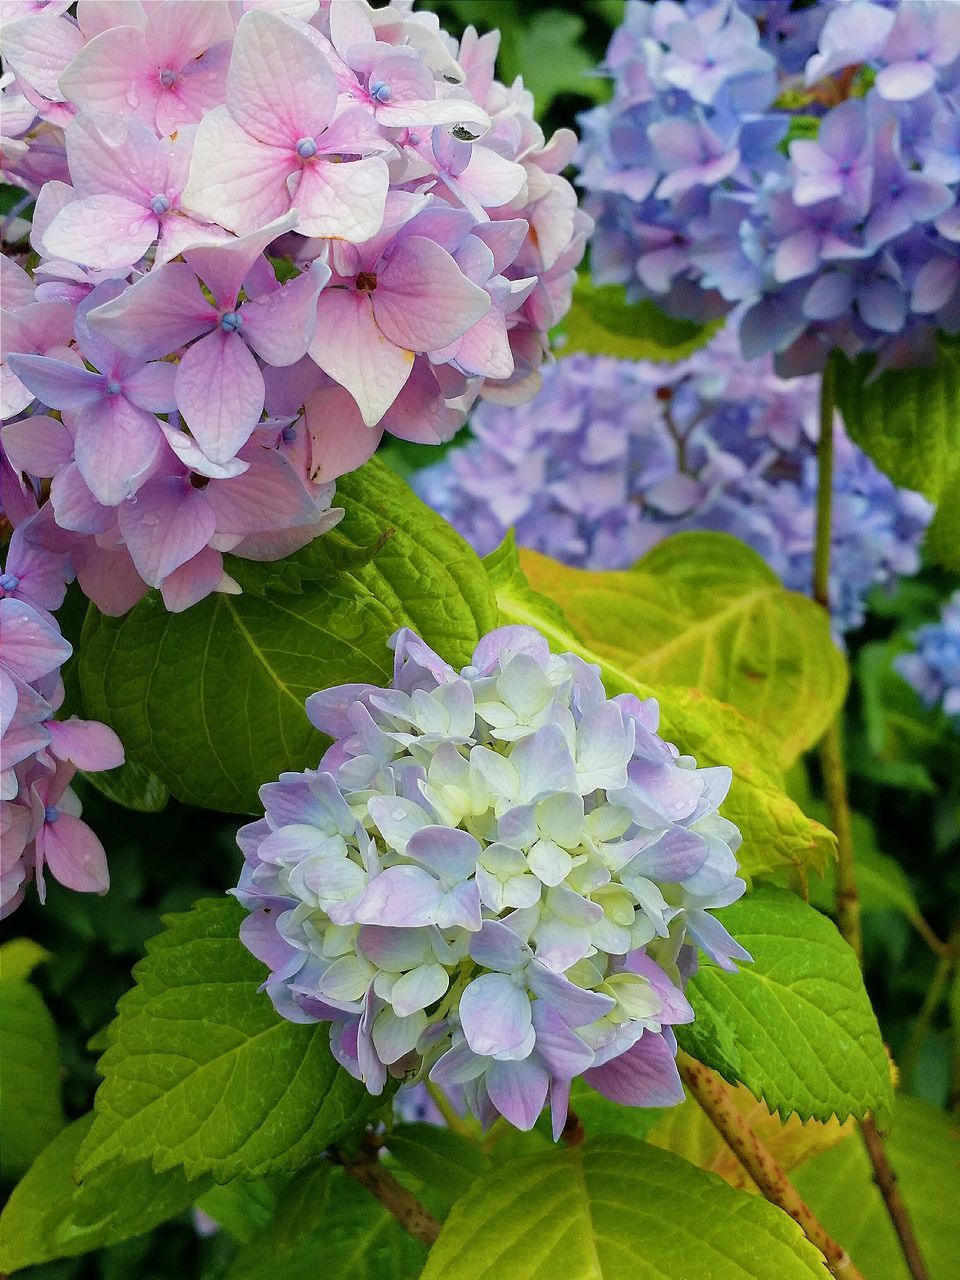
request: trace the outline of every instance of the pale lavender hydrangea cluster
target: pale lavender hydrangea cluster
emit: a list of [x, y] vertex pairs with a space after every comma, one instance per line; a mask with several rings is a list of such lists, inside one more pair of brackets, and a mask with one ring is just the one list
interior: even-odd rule
[[99, 771], [120, 766], [125, 756], [118, 737], [105, 725], [72, 717], [61, 722], [53, 718], [65, 699], [60, 668], [73, 652], [49, 611], [63, 602], [67, 569], [64, 557], [51, 556], [29, 540], [28, 532], [41, 516], [35, 516], [13, 533], [0, 574], [0, 881], [0, 919], [21, 903], [28, 878], [34, 877], [41, 901], [45, 898], [45, 868], [63, 885], [78, 891], [105, 893], [110, 883], [103, 845], [81, 818], [81, 805], [70, 785], [78, 769]]
[[888, 366], [933, 359], [935, 329], [960, 329], [960, 5], [942, 0], [854, 0], [797, 6], [778, 0], [657, 0], [652, 4], [630, 0], [623, 25], [613, 38], [604, 67], [614, 80], [614, 99], [583, 116], [579, 182], [589, 194], [586, 206], [598, 221], [591, 255], [596, 280], [626, 284], [630, 296], [650, 298], [674, 314], [702, 320], [746, 303], [739, 329], [745, 355], [775, 351], [781, 372], [793, 374], [819, 369], [829, 349], [877, 352]]
[[[483, 554], [489, 553], [513, 527], [519, 543], [570, 564], [595, 569], [626, 569], [668, 534], [693, 529], [729, 532], [759, 551], [790, 589], [809, 592], [815, 531], [818, 394], [816, 377], [780, 380], [768, 356], [744, 362], [731, 331], [727, 329], [687, 360], [665, 365], [577, 355], [562, 359], [545, 373], [543, 390], [531, 404], [513, 409], [481, 405], [471, 418], [472, 440], [413, 477], [416, 489]], [[868, 591], [918, 571], [920, 545], [933, 508], [920, 494], [897, 488], [846, 435], [837, 416], [832, 534], [831, 603], [835, 629], [842, 634], [862, 624]]]
[[306, 703], [312, 724], [335, 740], [315, 770], [287, 774], [260, 789], [266, 815], [238, 833], [246, 862], [236, 894], [250, 912], [242, 927], [242, 940], [272, 970], [264, 985], [279, 1012], [295, 1021], [330, 1021], [333, 1054], [376, 1095], [391, 1077], [407, 1082], [425, 1078], [462, 1095], [485, 1126], [499, 1115], [528, 1130], [549, 1101], [555, 1135], [564, 1127], [571, 1080], [579, 1075], [609, 1098], [632, 1105], [670, 1105], [683, 1099], [671, 1027], [694, 1016], [681, 988], [700, 948], [725, 969], [748, 956], [711, 913], [742, 895], [735, 854], [740, 831], [717, 813], [732, 780], [727, 767], [702, 768], [657, 734], [658, 704], [626, 695], [608, 699], [597, 669], [572, 655], [551, 655], [543, 636], [529, 627], [503, 627], [480, 640], [469, 665], [457, 672], [407, 629], [394, 636], [395, 670], [391, 688], [349, 685], [314, 694]]
[[57, 529], [85, 592], [107, 613], [123, 613], [150, 587], [159, 587], [170, 610], [184, 609], [213, 590], [239, 590], [224, 570], [223, 552], [261, 561], [286, 556], [337, 522], [333, 481], [371, 456], [385, 431], [424, 443], [450, 439], [478, 394], [520, 399], [535, 391], [548, 330], [564, 312], [590, 224], [561, 172], [573, 154], [575, 135], [565, 129], [548, 141], [532, 118], [533, 100], [520, 81], [507, 88], [493, 77], [498, 38], [468, 29], [459, 44], [408, 0], [373, 9], [365, 0], [129, 0], [39, 4], [5, 4], [0, 43], [5, 63], [3, 177], [36, 198], [29, 245], [39, 259], [29, 273], [5, 259], [3, 273], [2, 463], [6, 487], [24, 500], [46, 480]]
[[913, 637], [916, 651], [899, 655], [894, 662], [895, 667], [916, 691], [926, 706], [941, 706], [945, 714], [960, 725], [960, 591], [955, 591], [945, 605], [939, 621], [920, 627]]

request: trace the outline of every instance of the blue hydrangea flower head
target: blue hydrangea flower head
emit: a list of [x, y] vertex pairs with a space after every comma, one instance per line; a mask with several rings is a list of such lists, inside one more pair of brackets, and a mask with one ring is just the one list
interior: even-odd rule
[[781, 373], [793, 375], [818, 369], [828, 349], [878, 352], [882, 364], [895, 365], [934, 357], [933, 332], [960, 329], [960, 160], [960, 5], [933, 0], [819, 1], [797, 8], [785, 0], [657, 0], [652, 4], [629, 0], [623, 26], [615, 33], [603, 68], [614, 82], [613, 100], [583, 115], [579, 180], [596, 221], [592, 268], [599, 283], [625, 283], [630, 296], [651, 298], [671, 313], [701, 320], [740, 307], [744, 354], [775, 353]]
[[245, 866], [235, 894], [250, 911], [240, 931], [245, 945], [271, 969], [265, 987], [279, 1012], [294, 1021], [329, 1021], [333, 1054], [376, 1095], [391, 1077], [409, 1084], [428, 1077], [464, 1103], [487, 1126], [499, 1115], [528, 1130], [549, 1102], [556, 1136], [565, 1123], [571, 1080], [580, 1075], [609, 1098], [632, 1105], [671, 1105], [682, 1100], [672, 1027], [694, 1017], [681, 989], [701, 950], [726, 969], [749, 957], [710, 912], [738, 899], [745, 887], [737, 872], [738, 828], [717, 813], [732, 780], [725, 767], [702, 768], [658, 735], [658, 704], [624, 694], [608, 700], [597, 669], [572, 655], [553, 655], [533, 628], [504, 627], [482, 638], [468, 665], [458, 672], [406, 629], [394, 636], [395, 670], [390, 688], [350, 684], [314, 694], [306, 703], [311, 723], [334, 740], [317, 769], [287, 774], [261, 788], [265, 816], [239, 831]]
[[[472, 418], [473, 439], [413, 478], [416, 489], [484, 555], [493, 549], [513, 526], [519, 543], [572, 565], [596, 569], [625, 569], [669, 533], [692, 529], [730, 532], [762, 554], [790, 589], [808, 592], [815, 532], [817, 403], [816, 377], [780, 380], [769, 355], [746, 362], [738, 351], [736, 338], [728, 328], [688, 360], [671, 364], [620, 361], [605, 357], [571, 356], [545, 370], [542, 391], [528, 406], [482, 405]], [[838, 416], [836, 427], [831, 600], [835, 629], [841, 634], [862, 624], [868, 591], [918, 571], [920, 543], [933, 510], [922, 496], [896, 487], [845, 435]]]
[[955, 591], [945, 605], [939, 621], [922, 627], [914, 634], [915, 652], [899, 655], [895, 660], [896, 668], [916, 691], [926, 706], [942, 706], [944, 712], [960, 726], [960, 591]]

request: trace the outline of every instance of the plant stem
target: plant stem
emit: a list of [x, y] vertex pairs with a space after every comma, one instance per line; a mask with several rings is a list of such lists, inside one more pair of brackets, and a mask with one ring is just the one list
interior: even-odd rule
[[473, 1139], [474, 1135], [457, 1112], [444, 1092], [439, 1086], [427, 1078], [424, 1082], [427, 1091], [443, 1118], [449, 1129], [463, 1136]]
[[940, 955], [933, 977], [911, 1032], [910, 1038], [902, 1056], [901, 1068], [904, 1081], [909, 1085], [933, 1017], [941, 1003], [954, 968], [957, 963], [960, 949], [960, 925], [954, 931]]
[[[862, 939], [859, 896], [857, 892], [851, 818], [843, 759], [839, 715], [827, 730], [818, 748], [831, 826], [837, 838], [836, 915], [841, 934], [854, 951], [862, 968]], [[821, 382], [818, 452], [818, 482], [813, 577], [813, 597], [830, 615], [829, 589], [832, 530], [831, 525], [836, 377], [835, 354], [828, 355]], [[860, 1130], [873, 1168], [874, 1180], [880, 1191], [889, 1217], [896, 1232], [905, 1261], [913, 1280], [929, 1280], [908, 1212], [901, 1196], [880, 1135], [872, 1116], [868, 1115], [861, 1121]]]
[[440, 1232], [441, 1225], [409, 1190], [402, 1186], [379, 1159], [380, 1140], [374, 1134], [368, 1134], [358, 1154], [350, 1159], [337, 1151], [336, 1157], [346, 1173], [382, 1203], [408, 1234], [429, 1246], [433, 1244]]
[[691, 1093], [732, 1151], [768, 1200], [779, 1207], [797, 1222], [810, 1242], [823, 1254], [830, 1272], [840, 1280], [865, 1280], [844, 1248], [830, 1236], [801, 1197], [773, 1156], [762, 1143], [743, 1115], [737, 1110], [724, 1083], [716, 1074], [681, 1051], [677, 1059], [680, 1074]]

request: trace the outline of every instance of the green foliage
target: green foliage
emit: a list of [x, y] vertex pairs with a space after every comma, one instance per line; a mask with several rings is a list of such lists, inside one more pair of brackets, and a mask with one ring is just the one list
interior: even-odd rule
[[[170, 615], [154, 592], [123, 619], [105, 618], [91, 607], [83, 633], [81, 681], [86, 712], [110, 724], [123, 738], [129, 757], [156, 774], [178, 799], [229, 812], [255, 812], [259, 785], [283, 771], [317, 763], [324, 741], [307, 721], [302, 703], [311, 692], [343, 682], [388, 682], [392, 665], [386, 639], [400, 626], [411, 625], [450, 662], [465, 664], [479, 636], [496, 623], [496, 605], [478, 558], [453, 529], [415, 497], [407, 485], [375, 459], [340, 483], [340, 495], [347, 509], [340, 542], [327, 548], [325, 535], [277, 567], [248, 566], [243, 596], [215, 595], [179, 615]], [[352, 567], [343, 538], [356, 549], [379, 547], [374, 557]], [[255, 594], [254, 577], [260, 573], [262, 594]]]
[[853, 362], [838, 357], [837, 396], [850, 435], [897, 484], [920, 491], [939, 506], [928, 537], [928, 547], [944, 566], [960, 571], [960, 340], [941, 338], [937, 363], [932, 367], [887, 371], [873, 378], [873, 358], [864, 356]]
[[720, 326], [718, 322], [702, 325], [668, 316], [648, 300], [633, 303], [627, 302], [624, 287], [617, 285], [594, 286], [582, 275], [574, 286], [573, 305], [558, 329], [558, 355], [565, 356], [580, 353], [636, 360], [675, 361], [685, 358], [705, 344]]
[[817, 742], [840, 708], [846, 693], [846, 662], [832, 639], [826, 613], [808, 597], [786, 590], [775, 573], [756, 552], [728, 534], [687, 531], [664, 540], [627, 572], [595, 572], [571, 568], [535, 553], [521, 553], [521, 561], [533, 587], [556, 601], [583, 640], [599, 654], [646, 684], [685, 684], [732, 705], [777, 737], [780, 744], [779, 763], [785, 768]]
[[32, 939], [24, 937], [13, 939], [0, 945], [0, 980], [13, 982], [26, 981], [37, 967], [50, 959], [50, 953]]
[[[0, 1144], [5, 1175], [12, 1176], [22, 1174], [64, 1124], [60, 1082], [60, 1061], [55, 1023], [38, 990], [26, 981], [4, 972], [0, 987]], [[16, 947], [10, 968], [14, 971], [27, 972], [39, 958], [24, 950], [25, 939], [2, 948]]]
[[882, 1116], [889, 1110], [892, 1094], [889, 1069], [880, 1033], [855, 956], [830, 920], [785, 890], [762, 888], [722, 911], [722, 922], [754, 957], [733, 974], [705, 965], [688, 984], [687, 995], [697, 1015], [693, 1024], [677, 1029], [681, 1046], [732, 1083], [743, 1083], [772, 1110], [825, 1121], [873, 1111]]
[[170, 793], [159, 777], [146, 767], [131, 759], [118, 768], [98, 773], [84, 773], [83, 777], [100, 793], [120, 806], [144, 813], [157, 813], [162, 811], [169, 801]]
[[[914, 924], [919, 919], [920, 911], [909, 878], [898, 862], [878, 849], [873, 825], [863, 814], [853, 813], [852, 826], [858, 895], [862, 912], [894, 908]], [[825, 911], [832, 911], [835, 903], [835, 865], [830, 863], [822, 877], [813, 876], [810, 880], [810, 897], [815, 906]]]
[[14, 1190], [0, 1217], [0, 1268], [6, 1273], [53, 1259], [73, 1256], [142, 1234], [187, 1208], [204, 1189], [205, 1182], [189, 1182], [178, 1170], [156, 1175], [145, 1160], [130, 1164], [114, 1160], [96, 1170], [78, 1184], [74, 1176], [75, 1159], [94, 1118], [89, 1115], [65, 1127], [43, 1151]]
[[571, 651], [600, 666], [609, 695], [630, 691], [641, 697], [656, 696], [661, 706], [661, 734], [698, 758], [701, 765], [729, 765], [734, 772], [734, 782], [722, 812], [739, 826], [745, 840], [738, 857], [746, 875], [764, 874], [779, 868], [822, 867], [833, 845], [833, 834], [806, 816], [784, 792], [784, 779], [774, 763], [779, 753], [776, 740], [733, 707], [714, 700], [696, 689], [672, 685], [654, 687], [641, 682], [582, 642], [556, 603], [531, 588], [521, 568], [512, 538], [484, 560], [499, 601], [501, 622], [538, 626], [556, 651]]
[[404, 1232], [389, 1212], [339, 1168], [326, 1165], [304, 1173], [284, 1190], [273, 1232], [266, 1231], [241, 1251], [228, 1273], [227, 1280], [317, 1280], [326, 1276], [334, 1280], [415, 1280], [426, 1256], [426, 1248]]
[[167, 930], [149, 943], [147, 957], [134, 968], [135, 988], [122, 999], [100, 1067], [104, 1080], [96, 1097], [96, 1120], [79, 1156], [78, 1171], [82, 1176], [117, 1157], [130, 1160], [151, 1158], [157, 1172], [181, 1165], [189, 1178], [208, 1172], [218, 1181], [296, 1170], [362, 1121], [372, 1102], [361, 1086], [337, 1066], [329, 1051], [329, 1029], [323, 1024], [294, 1024], [279, 1017], [258, 987], [264, 968], [244, 949], [237, 932], [244, 914], [237, 904], [225, 899], [201, 901], [188, 913], [167, 918]]
[[586, 24], [584, 19], [574, 14], [555, 9], [542, 9], [532, 15], [528, 24], [518, 30], [510, 49], [527, 89], [533, 93], [538, 114], [542, 117], [559, 94], [571, 92], [599, 101], [609, 97], [609, 84], [597, 76], [593, 59], [581, 44]]
[[686, 1161], [631, 1139], [611, 1137], [512, 1161], [480, 1179], [452, 1211], [429, 1257], [421, 1280], [499, 1280], [508, 1275], [527, 1280], [633, 1280], [648, 1275], [664, 1280], [681, 1280], [709, 1274], [711, 1280], [792, 1280], [823, 1276], [821, 1255], [807, 1242], [794, 1222], [769, 1204], [734, 1190]]
[[[957, 1256], [956, 1207], [960, 1202], [960, 1130], [956, 1120], [926, 1102], [903, 1096], [896, 1101], [893, 1127], [886, 1141], [887, 1154], [909, 1212], [930, 1276], [945, 1280], [955, 1272]], [[862, 1142], [856, 1133], [832, 1150], [816, 1157], [792, 1174], [798, 1190], [827, 1229], [846, 1248], [868, 1280], [910, 1280], [897, 1240], [885, 1211]]]
[[227, 1183], [214, 1185], [196, 1202], [196, 1207], [208, 1215], [241, 1244], [249, 1244], [270, 1228], [277, 1206], [280, 1189], [276, 1183], [261, 1179], [252, 1181], [237, 1179]]
[[465, 1194], [476, 1179], [490, 1168], [491, 1163], [476, 1141], [447, 1129], [427, 1124], [401, 1124], [394, 1127], [389, 1136], [388, 1145], [391, 1155], [421, 1182], [442, 1192], [445, 1198], [451, 1201]]

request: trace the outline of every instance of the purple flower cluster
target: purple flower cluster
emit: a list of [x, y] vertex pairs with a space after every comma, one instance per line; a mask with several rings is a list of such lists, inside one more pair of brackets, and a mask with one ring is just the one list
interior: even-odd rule
[[106, 613], [124, 612], [150, 587], [159, 587], [172, 611], [237, 585], [224, 573], [223, 552], [260, 560], [284, 557], [336, 523], [332, 481], [371, 456], [384, 431], [426, 443], [451, 438], [479, 393], [520, 399], [535, 391], [548, 330], [564, 312], [590, 224], [562, 173], [576, 142], [568, 129], [548, 141], [532, 118], [532, 99], [519, 82], [508, 89], [493, 78], [498, 37], [468, 30], [459, 44], [406, 0], [375, 9], [362, 0], [285, 0], [281, 4], [212, 0], [80, 4], [75, 19], [58, 3], [15, 7], [0, 36], [5, 62], [3, 176], [37, 197], [29, 244], [40, 259], [29, 275], [8, 260], [3, 279], [2, 442], [7, 485], [25, 490], [49, 479], [52, 510], [83, 588]]
[[[669, 365], [576, 355], [559, 361], [545, 373], [543, 390], [531, 404], [513, 409], [482, 405], [472, 417], [473, 439], [412, 479], [421, 495], [457, 527], [482, 555], [492, 550], [513, 526], [519, 543], [573, 565], [597, 569], [626, 569], [667, 534], [694, 529], [729, 532], [759, 551], [790, 589], [808, 592], [815, 535], [817, 378], [779, 379], [768, 356], [748, 363], [737, 353], [735, 336], [727, 329], [689, 359]], [[921, 495], [896, 488], [844, 434], [839, 418], [836, 423], [831, 600], [835, 628], [842, 633], [861, 625], [869, 589], [918, 571], [920, 544], [933, 509]]]
[[895, 667], [916, 691], [926, 706], [940, 705], [947, 716], [960, 723], [960, 591], [955, 591], [944, 607], [940, 620], [922, 627], [913, 636], [916, 651], [899, 655], [894, 662]]
[[775, 351], [781, 372], [791, 375], [819, 369], [829, 349], [877, 352], [888, 366], [932, 359], [935, 329], [960, 329], [960, 5], [933, 0], [833, 3], [818, 0], [800, 9], [783, 0], [657, 0], [652, 4], [630, 0], [624, 24], [614, 35], [604, 67], [616, 85], [613, 101], [584, 115], [579, 182], [589, 194], [586, 207], [598, 220], [592, 260], [596, 280], [626, 284], [630, 296], [652, 298], [671, 313], [704, 320], [745, 303], [739, 335], [746, 356]]
[[45, 895], [44, 872], [47, 868], [60, 883], [77, 891], [105, 893], [110, 885], [104, 847], [80, 817], [81, 805], [70, 784], [78, 768], [94, 772], [122, 765], [125, 754], [117, 736], [103, 724], [72, 718], [59, 722], [53, 718], [65, 698], [60, 668], [73, 652], [48, 610], [60, 606], [65, 592], [66, 564], [30, 541], [29, 533], [41, 516], [35, 516], [14, 531], [0, 575], [0, 861], [0, 918], [7, 915], [21, 902], [28, 877], [33, 876], [42, 902]]
[[469, 1108], [486, 1126], [499, 1115], [528, 1130], [549, 1100], [556, 1135], [565, 1122], [571, 1080], [580, 1075], [607, 1097], [631, 1105], [670, 1105], [683, 1099], [671, 1026], [694, 1017], [680, 986], [695, 965], [697, 945], [725, 969], [748, 957], [709, 911], [735, 901], [745, 889], [737, 874], [738, 829], [716, 813], [731, 783], [729, 768], [702, 768], [657, 735], [658, 704], [623, 695], [609, 701], [596, 668], [571, 655], [552, 656], [542, 635], [528, 627], [503, 627], [481, 639], [468, 666], [457, 672], [408, 630], [394, 636], [395, 672], [390, 689], [351, 684], [316, 694], [306, 701], [312, 724], [335, 740], [316, 770], [287, 774], [260, 789], [266, 815], [238, 833], [246, 862], [236, 894], [250, 913], [241, 929], [245, 945], [272, 970], [264, 985], [279, 1012], [296, 1021], [330, 1021], [333, 1054], [376, 1095], [390, 1077], [409, 1082], [427, 1077], [445, 1089], [462, 1090]]

